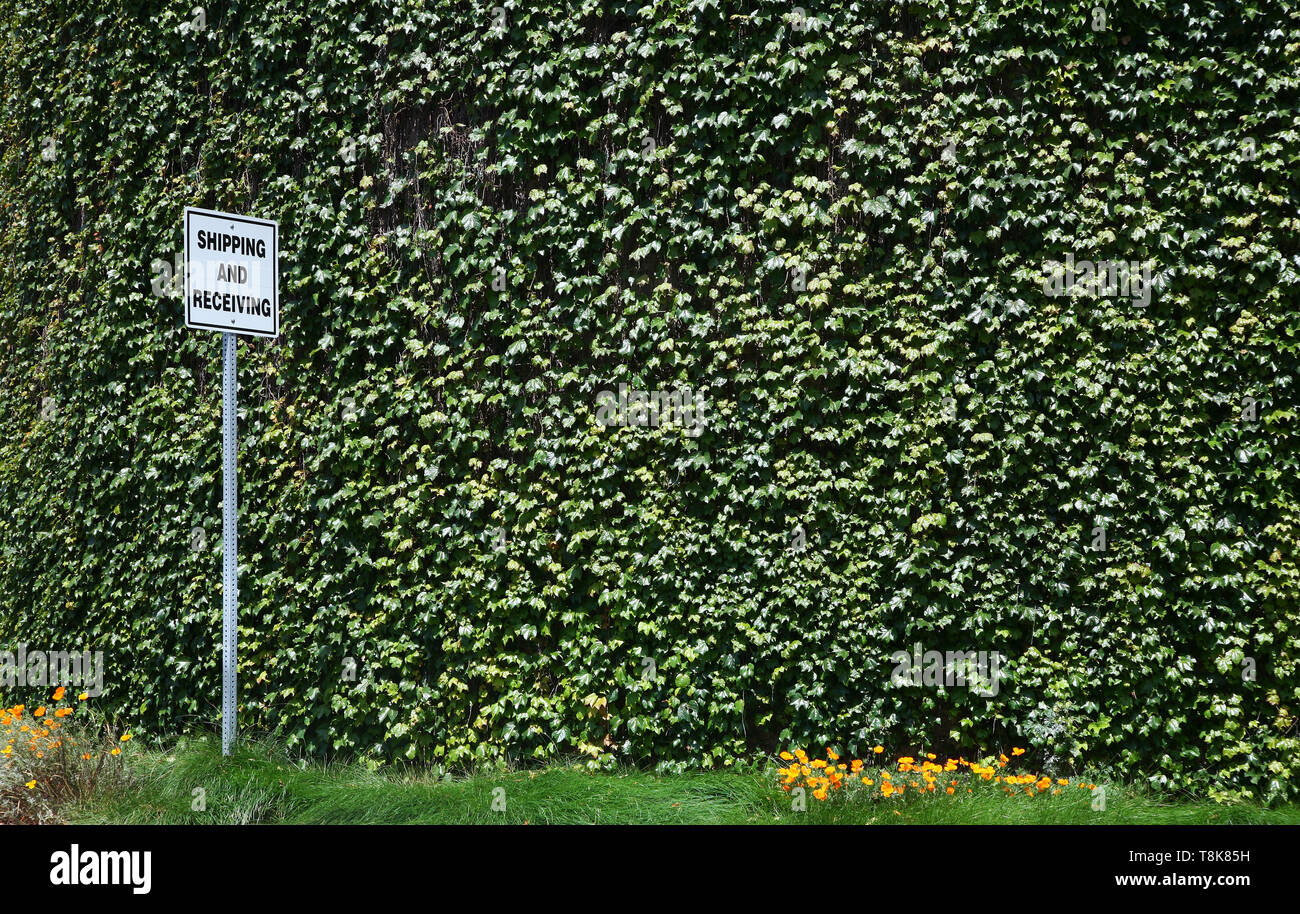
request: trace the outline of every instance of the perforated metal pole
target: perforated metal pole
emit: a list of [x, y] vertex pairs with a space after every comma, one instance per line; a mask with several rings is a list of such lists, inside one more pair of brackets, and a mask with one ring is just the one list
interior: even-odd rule
[[234, 745], [236, 729], [237, 679], [236, 675], [238, 598], [237, 529], [237, 484], [236, 471], [237, 415], [236, 334], [227, 332], [222, 334], [223, 360], [223, 624], [222, 633], [222, 755], [229, 755]]

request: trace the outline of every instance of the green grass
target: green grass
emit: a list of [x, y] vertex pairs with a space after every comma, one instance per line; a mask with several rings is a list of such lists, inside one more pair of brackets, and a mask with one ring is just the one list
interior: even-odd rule
[[[770, 771], [726, 771], [660, 775], [640, 771], [593, 772], [580, 765], [441, 778], [425, 771], [370, 771], [361, 766], [296, 762], [270, 744], [245, 746], [233, 758], [223, 759], [214, 745], [206, 740], [186, 744], [169, 753], [137, 749], [131, 758], [134, 785], [114, 795], [100, 797], [67, 812], [70, 821], [83, 823], [182, 824], [318, 823], [323, 824], [943, 824], [1300, 824], [1300, 807], [1266, 809], [1251, 805], [1224, 805], [1206, 801], [1163, 798], [1130, 786], [1106, 784], [1106, 810], [1094, 812], [1088, 790], [1066, 789], [1058, 796], [1009, 796], [984, 783], [972, 794], [913, 796], [885, 801], [866, 792], [853, 796], [836, 794], [824, 804], [809, 796], [807, 811], [796, 811]], [[196, 787], [205, 791], [205, 809], [195, 811]], [[505, 810], [493, 810], [494, 799], [504, 799]]]

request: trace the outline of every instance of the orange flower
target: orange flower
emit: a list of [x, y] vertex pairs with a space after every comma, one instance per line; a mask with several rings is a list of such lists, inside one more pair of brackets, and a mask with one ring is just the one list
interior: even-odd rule
[[1026, 750], [1022, 748], [1013, 747], [1012, 751], [1012, 755], [1015, 756], [1023, 755]]
[[46, 709], [44, 706], [39, 706], [33, 713], [33, 717], [40, 717], [45, 715]]
[[[883, 746], [879, 746], [874, 747], [872, 751], [876, 754], [880, 754], [884, 752]], [[21, 711], [21, 705], [16, 709]]]
[[53, 700], [58, 701], [62, 700], [66, 691], [66, 687], [60, 686], [54, 691], [53, 696]]

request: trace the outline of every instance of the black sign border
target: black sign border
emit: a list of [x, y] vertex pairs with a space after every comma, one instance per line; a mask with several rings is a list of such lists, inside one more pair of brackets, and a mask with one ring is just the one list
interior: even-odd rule
[[[242, 216], [192, 207], [186, 207], [184, 212], [185, 290], [186, 328], [209, 329], [225, 332], [274, 339], [279, 337], [280, 327], [280, 313], [278, 299], [279, 278], [278, 273], [278, 223], [274, 221]], [[190, 217], [194, 214], [217, 217], [225, 220], [272, 228], [273, 298], [274, 330], [269, 333], [242, 328], [232, 328], [195, 321], [191, 317], [189, 262]]]

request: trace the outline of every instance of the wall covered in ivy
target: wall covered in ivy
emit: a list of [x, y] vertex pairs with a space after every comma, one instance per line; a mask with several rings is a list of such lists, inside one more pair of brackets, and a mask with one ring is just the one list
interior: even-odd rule
[[[273, 0], [190, 3], [4, 1], [0, 22], [0, 646], [104, 651], [105, 705], [158, 732], [212, 726], [220, 697], [220, 337], [184, 327], [182, 300], [169, 283], [187, 204], [280, 221], [282, 337], [241, 342], [241, 723], [311, 750], [448, 762], [574, 756], [665, 766], [712, 766], [807, 744], [967, 752], [1019, 744], [1068, 763], [1116, 766], [1214, 795], [1293, 796], [1300, 760], [1300, 490], [1295, 411], [1300, 274], [1300, 8], [1294, 2], [816, 2], [480, 3]], [[996, 690], [892, 682], [898, 651], [993, 651], [1003, 658]], [[620, 398], [629, 391], [691, 393], [702, 406], [692, 423], [637, 423]], [[1089, 287], [1084, 263], [1121, 266], [1115, 287]]]

